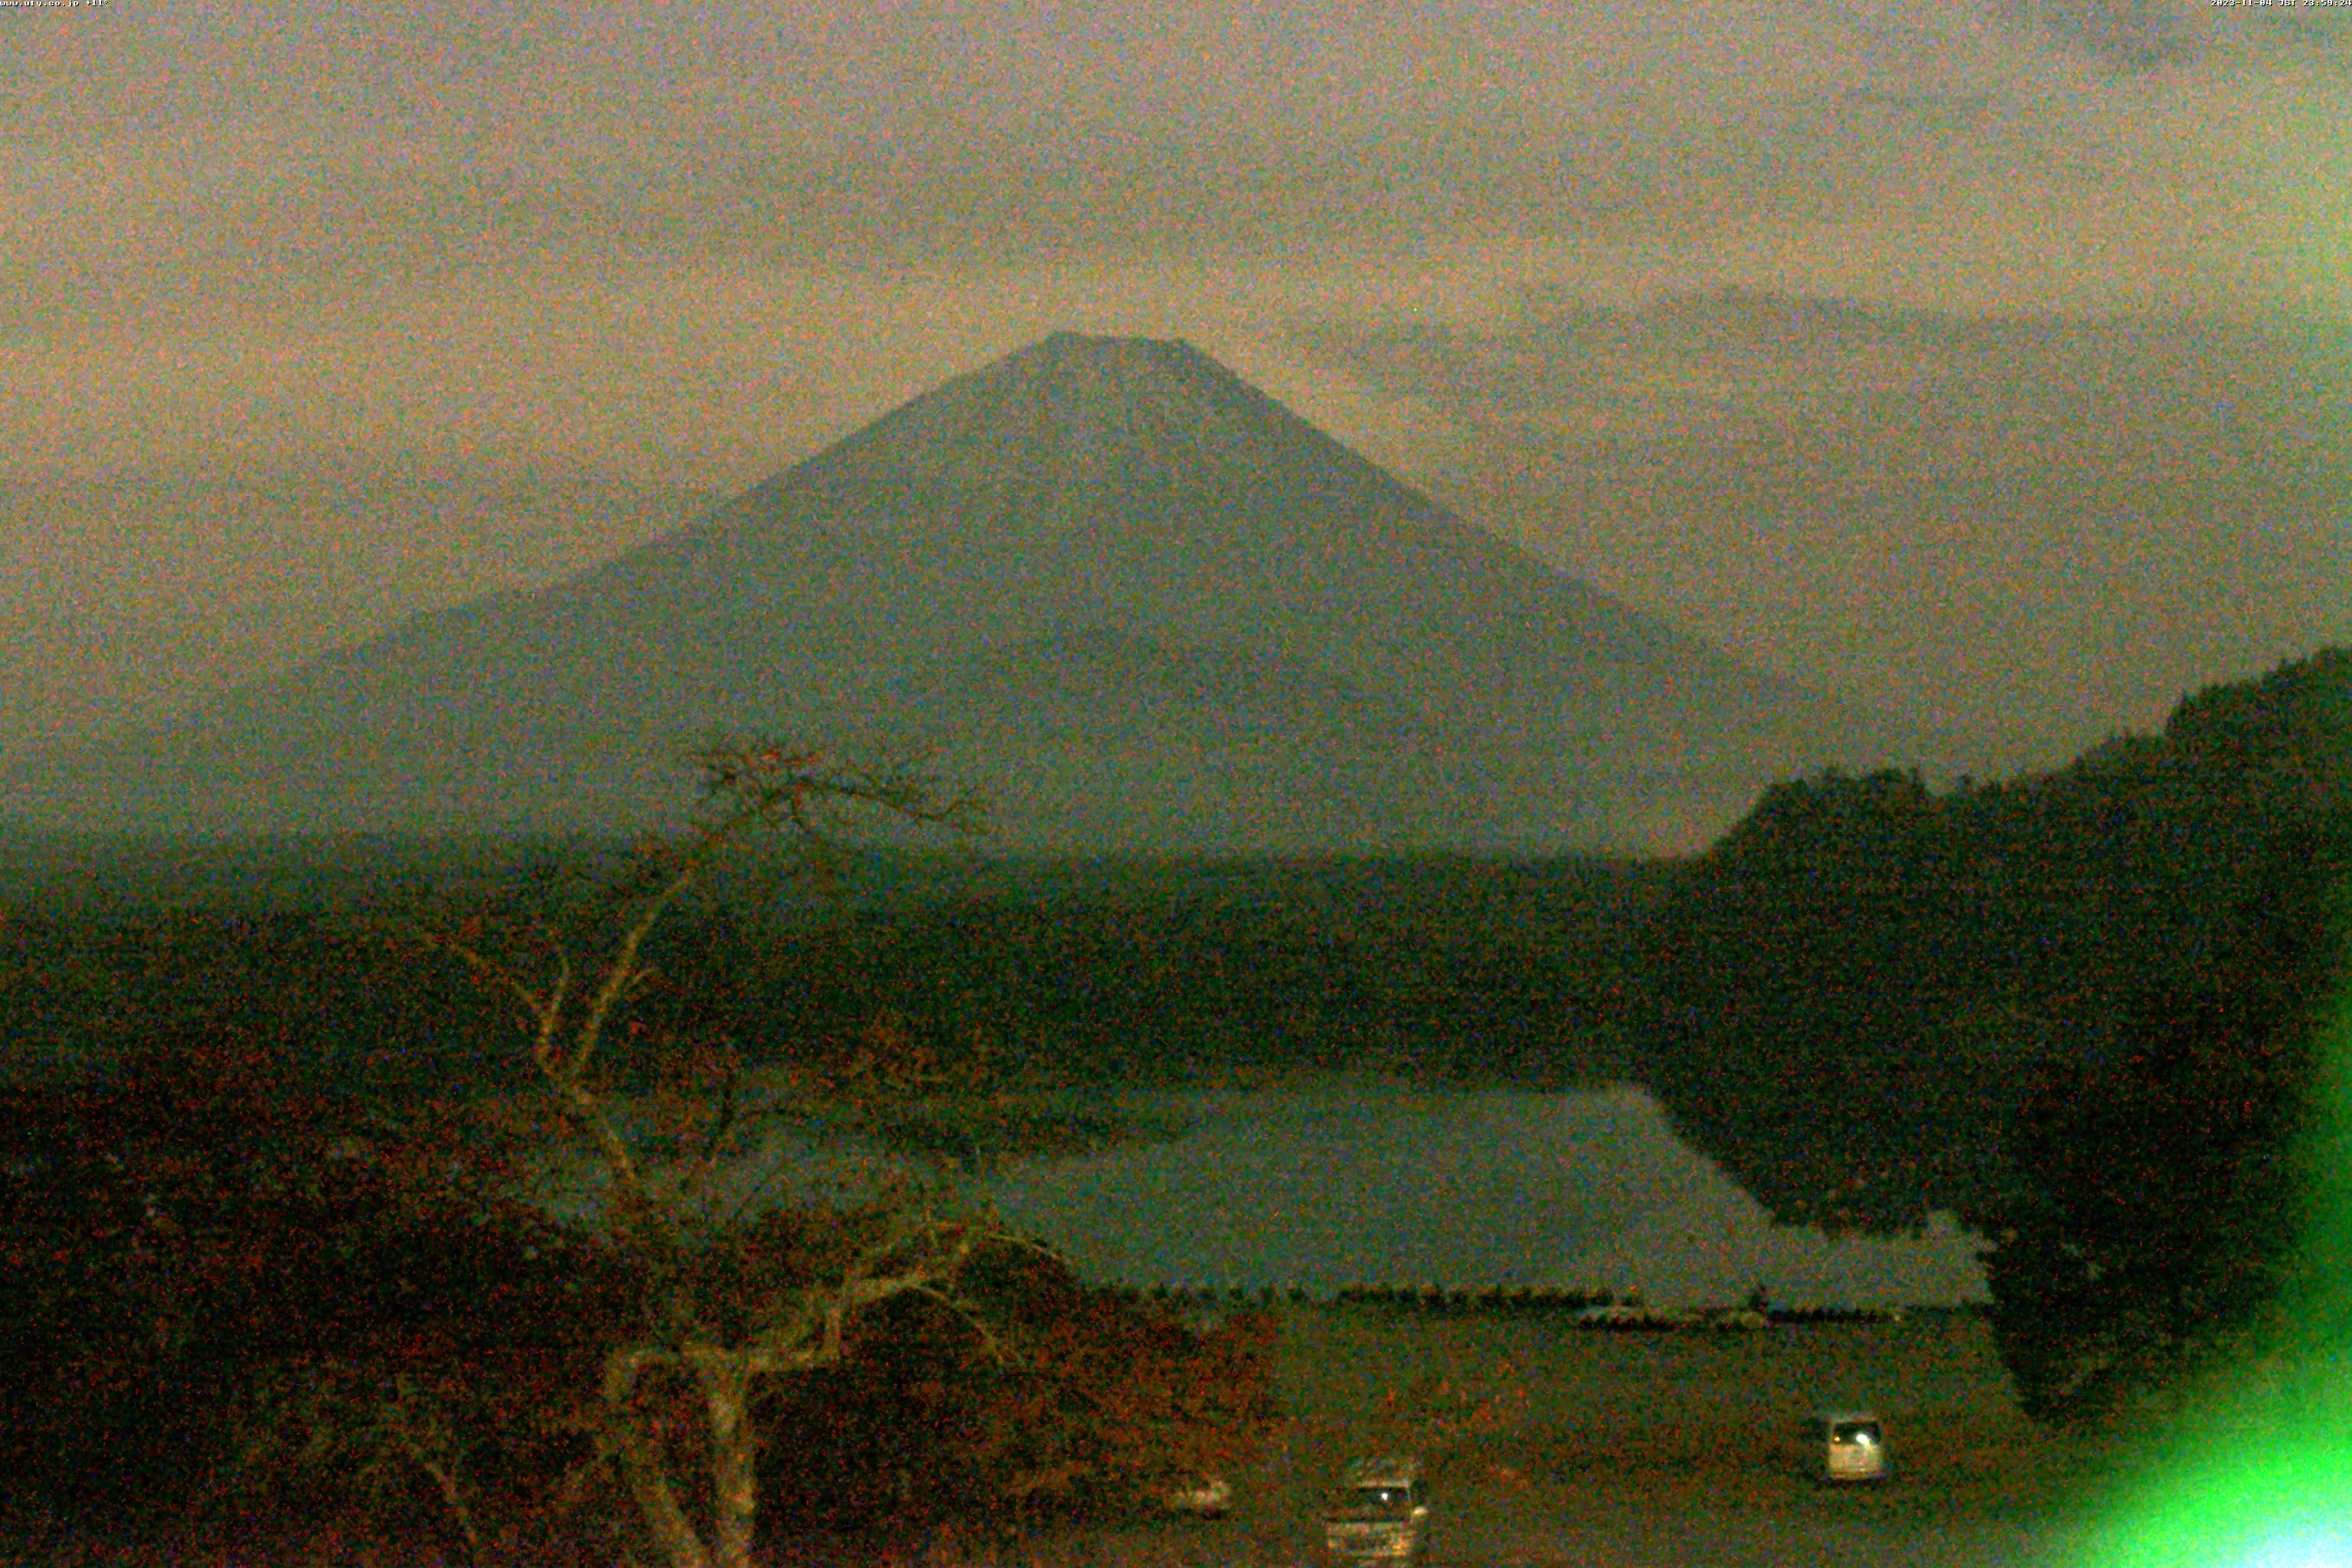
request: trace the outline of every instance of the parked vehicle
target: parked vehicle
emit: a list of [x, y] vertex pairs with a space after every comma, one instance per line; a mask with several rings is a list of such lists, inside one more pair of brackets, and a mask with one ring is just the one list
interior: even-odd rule
[[1833, 1482], [1885, 1480], [1892, 1476], [1892, 1462], [1881, 1418], [1872, 1411], [1825, 1409], [1818, 1411], [1806, 1422], [1804, 1431], [1809, 1471], [1818, 1479]]
[[1419, 1458], [1409, 1456], [1386, 1456], [1358, 1460], [1348, 1467], [1322, 1521], [1325, 1543], [1329, 1558], [1345, 1563], [1414, 1563], [1420, 1560], [1426, 1548], [1430, 1507], [1425, 1494]]

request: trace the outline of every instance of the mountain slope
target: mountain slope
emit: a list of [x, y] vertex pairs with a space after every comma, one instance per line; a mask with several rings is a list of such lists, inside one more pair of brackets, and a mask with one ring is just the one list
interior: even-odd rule
[[1752, 671], [1461, 521], [1185, 344], [1060, 334], [946, 384], [668, 537], [535, 594], [499, 595], [436, 614], [214, 704], [181, 723], [21, 765], [6, 798], [41, 820], [87, 826], [457, 827], [619, 826], [677, 805], [688, 784], [678, 759], [711, 730], [781, 731], [852, 746], [918, 749], [992, 795], [1012, 843], [1082, 849], [1639, 848], [1658, 822], [1724, 822], [1770, 777], [1826, 763], [1918, 760], [1918, 738]]

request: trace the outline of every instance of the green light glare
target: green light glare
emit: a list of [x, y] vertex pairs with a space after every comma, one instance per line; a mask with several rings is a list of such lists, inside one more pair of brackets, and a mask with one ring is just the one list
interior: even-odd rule
[[2237, 1562], [2244, 1568], [2338, 1568], [2352, 1561], [2352, 1532], [2340, 1522], [2320, 1523], [2310, 1529], [2282, 1530], [2272, 1542]]
[[2352, 1563], [2352, 1478], [2347, 1472], [2341, 1429], [2295, 1438], [2273, 1437], [2179, 1464], [2138, 1502], [2127, 1506], [2080, 1560], [2124, 1568], [2345, 1568]]
[[[2265, 1338], [2243, 1365], [2200, 1384], [2176, 1435], [2162, 1451], [2150, 1482], [2126, 1495], [2094, 1531], [2080, 1562], [2106, 1568], [2352, 1568], [2352, 987], [2339, 961], [2335, 988], [2315, 1026], [2312, 1115], [2302, 1142], [2304, 1214], [2298, 1246]], [[2329, 921], [2340, 959], [2352, 931], [2352, 886], [2336, 888]], [[2339, 777], [2346, 777], [2347, 724], [2330, 731]]]

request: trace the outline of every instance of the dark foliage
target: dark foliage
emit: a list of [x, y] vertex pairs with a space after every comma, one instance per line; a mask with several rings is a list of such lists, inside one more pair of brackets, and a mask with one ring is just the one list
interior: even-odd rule
[[510, 1063], [492, 1047], [502, 1022], [494, 1005], [462, 973], [418, 963], [368, 920], [346, 911], [119, 907], [86, 915], [21, 907], [0, 913], [0, 1082], [133, 1081], [128, 1068], [176, 1034], [213, 1023], [268, 1035], [283, 1047], [273, 1069], [307, 1087], [412, 1098], [452, 1080], [491, 1086], [511, 1076]]
[[[361, 1503], [407, 1530], [457, 1538], [419, 1456], [446, 1466], [483, 1525], [509, 1544], [606, 1531], [589, 1417], [602, 1354], [641, 1290], [597, 1240], [499, 1195], [509, 1150], [479, 1117], [383, 1107], [299, 1082], [304, 1055], [289, 1038], [208, 1015], [184, 1020], [94, 1080], [12, 1091], [0, 1133], [0, 1485], [75, 1516], [148, 1528], [257, 1509], [327, 1516]], [[771, 1527], [856, 1529], [1016, 1508], [1039, 1496], [1071, 1505], [1132, 1498], [1154, 1476], [1241, 1455], [1268, 1411], [1265, 1333], [1243, 1325], [1208, 1335], [1079, 1282], [1043, 1256], [1017, 1251], [984, 1262], [971, 1282], [994, 1338], [931, 1297], [906, 1298], [858, 1325], [851, 1361], [772, 1394]], [[759, 1229], [751, 1250], [789, 1276], [793, 1256], [852, 1234], [783, 1213]], [[695, 1425], [681, 1406], [676, 1440], [689, 1444]]]
[[1996, 1211], [1998, 1244], [1987, 1258], [1998, 1342], [2029, 1413], [2053, 1421], [2097, 1416], [2257, 1347], [2265, 1314], [2282, 1302], [2306, 1217], [2298, 1157], [2314, 1097], [2315, 1016], [2341, 971], [2327, 911], [2347, 861], [2340, 849], [2299, 832], [2277, 843], [2259, 892], [2240, 911], [2213, 961], [2153, 980], [2127, 1015], [2120, 1048], [2100, 1061], [2052, 1061], [2034, 1086], [2017, 1121], [2012, 1188]]
[[[830, 1051], [854, 1056], [875, 1018], [887, 1016], [934, 1056], [987, 1055], [1030, 1076], [1064, 1080], [1180, 1080], [1235, 1071], [1373, 1067], [1436, 1079], [1570, 1084], [1626, 1076], [1622, 1023], [1634, 990], [1626, 933], [1672, 878], [1665, 869], [1581, 861], [1516, 865], [1437, 860], [1006, 868], [975, 892], [925, 881], [872, 891], [838, 919], [824, 905], [761, 921], [726, 903], [681, 908], [656, 935], [650, 954], [660, 979], [638, 1003], [644, 1028], [672, 1037], [729, 1040], [750, 1063]], [[304, 1072], [346, 1091], [414, 1098], [453, 1083], [491, 1089], [512, 1080], [503, 1008], [453, 965], [421, 962], [367, 920], [358, 889], [322, 890], [305, 907], [265, 912], [236, 908], [232, 873], [219, 868], [216, 901], [169, 909], [133, 902], [68, 915], [35, 905], [0, 921], [0, 1066], [22, 1080], [72, 1063], [101, 1068], [159, 1017], [209, 1011], [268, 1016], [314, 1053]], [[539, 864], [486, 891], [478, 876], [442, 889], [436, 903], [475, 914], [478, 929], [530, 934], [516, 891], [559, 908], [603, 860], [583, 848], [579, 862]], [[263, 900], [272, 862], [255, 850], [249, 896]]]
[[1044, 1076], [1067, 1080], [1169, 1081], [1243, 1070], [1380, 1068], [1433, 1079], [1570, 1084], [1622, 1075], [1622, 930], [1664, 882], [1664, 873], [1592, 863], [1507, 865], [1430, 861], [1135, 868], [1124, 886], [1115, 878], [872, 912], [845, 926], [807, 931], [783, 955], [791, 979], [768, 995], [770, 1027], [809, 1033], [879, 1007], [914, 1020], [946, 1019]]
[[1641, 1071], [1698, 1146], [1717, 1157], [1780, 1218], [1885, 1231], [1916, 1226], [1934, 1207], [1983, 1220], [2006, 1191], [2015, 1121], [2044, 1062], [2093, 1073], [2141, 1047], [2139, 1013], [2183, 975], [2222, 976], [2251, 921], [2315, 922], [2313, 908], [2263, 915], [2282, 871], [2338, 839], [2352, 795], [2346, 720], [2352, 708], [2352, 655], [2331, 652], [2185, 700], [2161, 737], [2116, 740], [2058, 773], [1937, 794], [1911, 774], [1830, 775], [1780, 786], [1683, 879], [1639, 938]]
[[1274, 1320], [1246, 1311], [1202, 1329], [1110, 1290], [1086, 1285], [1045, 1255], [1008, 1249], [979, 1260], [965, 1281], [988, 1331], [933, 1300], [913, 1297], [891, 1303], [864, 1325], [852, 1360], [777, 1390], [769, 1413], [772, 1438], [761, 1467], [772, 1521], [784, 1528], [899, 1528], [947, 1520], [1020, 1521], [1041, 1512], [1102, 1512], [1148, 1504], [1156, 1484], [1230, 1471], [1249, 1461], [1273, 1412], [1270, 1354]]
[[[1, 1260], [0, 1464], [11, 1484], [68, 1510], [152, 1518], [186, 1512], [222, 1486], [259, 1484], [247, 1465], [257, 1394], [290, 1377], [350, 1381], [368, 1394], [411, 1372], [455, 1382], [452, 1396], [552, 1408], [592, 1365], [598, 1319], [617, 1299], [608, 1265], [589, 1239], [499, 1199], [481, 1183], [498, 1161], [496, 1142], [419, 1116], [387, 1124], [356, 1101], [300, 1085], [305, 1052], [242, 1021], [207, 1016], [181, 1020], [99, 1080], [11, 1092], [0, 1159], [6, 1256]], [[502, 1467], [516, 1487], [546, 1486], [577, 1457], [577, 1441], [509, 1445]], [[283, 1467], [268, 1482], [300, 1491], [301, 1479]]]

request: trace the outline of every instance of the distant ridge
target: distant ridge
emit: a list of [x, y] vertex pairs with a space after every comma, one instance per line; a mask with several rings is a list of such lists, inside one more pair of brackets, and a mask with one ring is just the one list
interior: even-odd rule
[[677, 809], [689, 787], [680, 759], [712, 730], [781, 732], [847, 746], [919, 749], [992, 797], [1007, 847], [1109, 853], [1646, 849], [1728, 823], [1772, 777], [1820, 768], [1934, 762], [1917, 733], [1760, 674], [1457, 519], [1186, 343], [1058, 333], [944, 384], [671, 535], [536, 593], [499, 595], [426, 616], [148, 731], [47, 752], [14, 768], [0, 807], [58, 826], [454, 831], [625, 827]]

